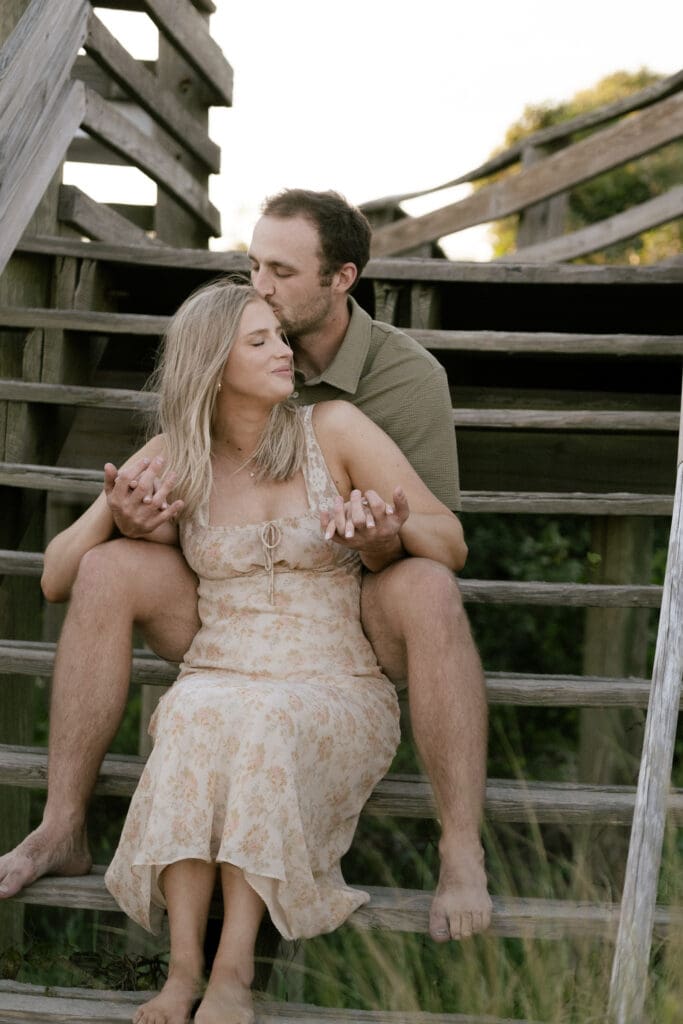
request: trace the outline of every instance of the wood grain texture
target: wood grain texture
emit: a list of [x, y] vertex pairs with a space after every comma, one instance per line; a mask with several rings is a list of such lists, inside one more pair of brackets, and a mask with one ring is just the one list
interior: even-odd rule
[[[109, 991], [51, 986], [46, 987], [4, 980], [0, 982], [0, 1024], [12, 1024], [19, 1021], [28, 1021], [37, 1024], [49, 1024], [68, 1021], [72, 1024], [115, 1024], [129, 1021], [136, 1007], [149, 998], [148, 993], [129, 991]], [[269, 1024], [273, 1022], [286, 1022], [290, 1024], [531, 1024], [521, 1019], [510, 1020], [471, 1014], [437, 1014], [422, 1012], [371, 1011], [351, 1009], [338, 1009], [291, 1002], [275, 1002], [256, 992], [255, 997], [255, 1024]]]
[[220, 214], [210, 201], [203, 186], [159, 143], [145, 133], [119, 112], [115, 104], [102, 98], [93, 90], [85, 86], [86, 103], [82, 126], [92, 136], [116, 152], [147, 175], [205, 225], [213, 235], [220, 235]]
[[0, 307], [0, 326], [33, 328], [38, 327], [103, 334], [162, 335], [170, 321], [170, 317], [135, 314], [112, 313], [86, 310], [58, 309], [42, 308], [38, 309], [9, 307]]
[[[649, 699], [650, 679], [604, 677], [555, 674], [486, 672], [487, 698], [492, 703], [528, 706], [583, 707], [646, 707]], [[49, 676], [52, 671], [55, 653], [55, 644], [23, 641], [1, 640], [0, 645], [0, 674], [11, 674]], [[168, 685], [177, 677], [178, 666], [164, 661], [147, 652], [136, 650], [132, 662], [131, 680], [137, 683]]]
[[645, 998], [665, 822], [665, 806], [669, 789], [683, 674], [683, 489], [683, 461], [678, 467], [674, 506], [650, 697], [648, 708], [634, 815], [610, 988], [609, 1015], [614, 1024], [628, 1024], [641, 1019]]
[[[526, 821], [572, 825], [597, 822], [603, 825], [628, 825], [632, 819], [636, 787], [605, 787], [564, 783], [545, 783], [490, 779], [487, 784], [485, 811], [490, 820], [511, 822]], [[377, 784], [364, 809], [365, 814], [406, 818], [435, 818], [436, 809], [430, 784], [426, 777], [390, 774]], [[16, 787], [43, 790], [47, 788], [47, 752], [41, 749], [0, 745], [0, 784]], [[145, 758], [113, 756], [106, 757], [100, 772], [96, 792], [101, 795], [130, 797], [136, 787]], [[670, 824], [683, 825], [683, 790], [669, 793], [667, 806]]]
[[164, 244], [159, 240], [151, 237], [142, 229], [104, 204], [96, 202], [76, 187], [63, 185], [60, 189], [58, 214], [61, 221], [69, 225], [86, 237], [103, 241], [113, 244], [117, 243], [144, 246], [156, 246]]
[[588, 227], [527, 246], [521, 246], [513, 253], [507, 254], [499, 258], [501, 262], [552, 262], [572, 259], [603, 250], [611, 245], [634, 237], [642, 232], [669, 222], [683, 216], [683, 186], [677, 186], [662, 195], [635, 206], [628, 210], [614, 215]]
[[118, 84], [124, 91], [168, 131], [171, 136], [179, 142], [204, 164], [208, 171], [215, 173], [220, 172], [220, 149], [171, 93], [161, 88], [154, 73], [143, 63], [134, 59], [92, 11], [88, 24], [88, 34], [84, 44], [86, 51]]
[[460, 331], [437, 329], [419, 329], [411, 327], [404, 330], [430, 351], [457, 352], [533, 353], [549, 355], [664, 356], [683, 356], [683, 335], [584, 334], [552, 332]]
[[141, 0], [144, 9], [158, 28], [205, 80], [213, 92], [216, 103], [228, 106], [232, 105], [233, 74], [232, 69], [215, 40], [210, 36], [207, 24], [187, 0]]
[[683, 133], [683, 94], [678, 93], [603, 130], [570, 146], [540, 162], [479, 190], [464, 199], [422, 216], [400, 220], [373, 233], [371, 252], [374, 258], [403, 252], [415, 246], [474, 225], [499, 219], [556, 194], [679, 138]]

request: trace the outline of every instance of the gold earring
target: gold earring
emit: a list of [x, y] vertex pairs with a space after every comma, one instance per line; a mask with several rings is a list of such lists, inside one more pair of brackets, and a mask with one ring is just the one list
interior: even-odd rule
[[217, 388], [217, 390], [219, 393], [222, 389], [222, 383], [219, 381]]

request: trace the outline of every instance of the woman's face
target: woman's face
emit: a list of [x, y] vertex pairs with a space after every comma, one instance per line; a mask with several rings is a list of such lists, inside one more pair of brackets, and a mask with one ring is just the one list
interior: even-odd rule
[[221, 395], [263, 398], [270, 406], [288, 397], [293, 389], [293, 361], [292, 350], [283, 336], [282, 328], [268, 304], [261, 299], [254, 299], [244, 309], [235, 339], [223, 371]]

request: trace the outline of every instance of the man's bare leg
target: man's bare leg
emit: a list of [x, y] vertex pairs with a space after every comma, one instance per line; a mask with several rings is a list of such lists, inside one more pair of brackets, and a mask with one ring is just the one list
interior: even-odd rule
[[440, 876], [430, 913], [430, 935], [437, 941], [467, 937], [490, 926], [491, 901], [488, 895], [480, 833], [486, 778], [487, 713], [483, 671], [453, 574], [443, 566], [425, 559], [409, 558], [393, 564], [380, 573], [364, 576], [362, 592], [362, 621], [383, 670], [396, 681], [407, 677], [412, 727], [415, 741], [433, 788], [442, 830], [440, 845]]
[[130, 674], [132, 626], [138, 623], [155, 652], [172, 661], [181, 659], [198, 627], [195, 578], [177, 549], [151, 542], [120, 539], [93, 548], [83, 557], [57, 651], [52, 687], [48, 769], [48, 793], [42, 824], [18, 846], [0, 859], [0, 898], [8, 898], [45, 873], [72, 875], [86, 873], [92, 865], [85, 828], [86, 810], [105, 754], [119, 726], [126, 703]]

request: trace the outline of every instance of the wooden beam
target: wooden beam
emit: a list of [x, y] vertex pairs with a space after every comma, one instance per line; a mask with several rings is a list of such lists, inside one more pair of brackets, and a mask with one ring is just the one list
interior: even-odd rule
[[683, 186], [676, 186], [663, 195], [647, 201], [588, 227], [535, 244], [519, 248], [516, 252], [507, 254], [499, 258], [499, 262], [552, 262], [572, 259], [602, 250], [613, 244], [632, 238], [643, 232], [683, 216]]
[[642, 1018], [648, 978], [649, 963], [665, 822], [665, 805], [670, 784], [683, 672], [683, 505], [683, 454], [679, 455], [674, 507], [652, 681], [638, 782], [636, 802], [610, 987], [609, 1017], [612, 1024], [632, 1024]]
[[612, 126], [607, 128], [512, 176], [485, 187], [458, 202], [416, 218], [406, 218], [379, 229], [373, 236], [371, 251], [374, 257], [399, 253], [427, 241], [432, 241], [465, 228], [502, 218], [666, 144], [683, 135], [683, 94], [678, 93]]
[[141, 62], [134, 59], [107, 29], [93, 11], [91, 12], [88, 27], [88, 34], [84, 44], [86, 51], [116, 81], [119, 86], [168, 131], [170, 135], [196, 156], [212, 173], [220, 172], [220, 149], [169, 91], [161, 89], [155, 74]]
[[[370, 261], [363, 274], [363, 279], [416, 282], [511, 284], [525, 286], [538, 284], [605, 287], [621, 284], [635, 287], [658, 285], [683, 284], [683, 262], [676, 261], [640, 267], [560, 264], [511, 264], [472, 262], [455, 262], [443, 259], [382, 258]], [[243, 273], [248, 276], [249, 263], [246, 253], [238, 251], [209, 251], [193, 248], [168, 248], [144, 251], [132, 246], [117, 246], [86, 242], [61, 236], [25, 235], [18, 244], [17, 251], [45, 255], [63, 255], [130, 264], [206, 270], [210, 272]]]
[[129, 314], [82, 310], [63, 309], [0, 307], [0, 326], [23, 327], [42, 327], [90, 333], [138, 335], [163, 335], [171, 317], [140, 314]]
[[160, 31], [168, 38], [187, 61], [204, 79], [214, 94], [218, 103], [230, 107], [232, 103], [233, 72], [222, 51], [210, 34], [206, 24], [201, 15], [185, 0], [142, 0], [142, 4], [146, 12], [155, 23]]
[[651, 356], [683, 356], [683, 336], [665, 335], [593, 334], [574, 334], [555, 332], [454, 331], [444, 330], [420, 330], [410, 327], [404, 330], [430, 351], [468, 352], [475, 351], [506, 353], [529, 353], [566, 355]]
[[60, 220], [87, 237], [107, 242], [111, 244], [122, 244], [148, 246], [156, 246], [164, 244], [159, 240], [151, 237], [143, 230], [104, 204], [96, 202], [75, 186], [62, 185], [60, 189], [58, 214]]
[[136, 166], [176, 199], [187, 210], [202, 221], [213, 235], [220, 235], [220, 216], [201, 186], [174, 158], [166, 149], [148, 136], [117, 110], [116, 105], [101, 98], [94, 90], [84, 87], [86, 100], [82, 126], [88, 133]]

